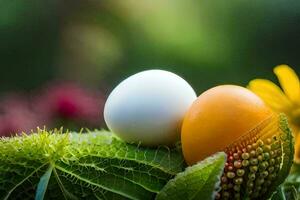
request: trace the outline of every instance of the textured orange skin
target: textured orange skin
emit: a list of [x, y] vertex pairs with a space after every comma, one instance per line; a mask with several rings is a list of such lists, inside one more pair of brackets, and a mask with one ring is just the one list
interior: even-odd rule
[[258, 124], [272, 115], [272, 111], [267, 107], [261, 99], [249, 90], [240, 86], [228, 85], [221, 85], [208, 90], [200, 95], [196, 101], [192, 105], [185, 117], [183, 122], [181, 136], [182, 147], [185, 160], [190, 165], [194, 164], [215, 153], [223, 150], [240, 137], [257, 126]]

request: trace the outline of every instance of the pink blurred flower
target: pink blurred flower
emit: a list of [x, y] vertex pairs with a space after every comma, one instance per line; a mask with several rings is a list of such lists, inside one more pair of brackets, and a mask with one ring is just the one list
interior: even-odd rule
[[[66, 121], [71, 122], [78, 127], [82, 126], [89, 127], [99, 127], [103, 121], [102, 114], [103, 109], [104, 105], [104, 98], [102, 94], [84, 88], [77, 85], [73, 83], [55, 83], [57, 84], [52, 84], [47, 87], [43, 89], [41, 96], [37, 97], [36, 102], [34, 106], [37, 113], [41, 116], [45, 117], [47, 121], [54, 121], [54, 123], [57, 123], [58, 120], [62, 120], [64, 124], [59, 124], [66, 127], [67, 123]], [[54, 124], [54, 126], [58, 126], [58, 124]]]
[[38, 126], [42, 127], [46, 126], [47, 128], [60, 127], [62, 126], [70, 129], [86, 127], [89, 128], [101, 127], [103, 124], [103, 118], [102, 116], [104, 104], [104, 98], [102, 94], [84, 88], [72, 83], [55, 83], [41, 89], [40, 94], [33, 98], [32, 102], [28, 96], [16, 94], [12, 95], [7, 95], [0, 99], [0, 136], [9, 136], [23, 132], [29, 132], [36, 129]]
[[21, 95], [17, 95], [15, 94], [13, 95], [8, 95], [1, 99], [0, 104], [0, 136], [9, 136], [14, 135], [17, 133], [26, 132], [30, 132], [32, 129], [36, 129], [37, 126], [41, 125], [43, 126], [36, 115], [36, 114], [31, 111], [28, 101]]

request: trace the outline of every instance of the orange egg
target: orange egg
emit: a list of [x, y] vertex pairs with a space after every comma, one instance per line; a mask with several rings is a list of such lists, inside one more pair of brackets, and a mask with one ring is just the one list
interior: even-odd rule
[[228, 85], [221, 85], [208, 90], [199, 96], [197, 100], [194, 102], [185, 116], [182, 127], [181, 139], [183, 152], [186, 162], [191, 165], [219, 151], [223, 151], [227, 147], [242, 136], [272, 115], [271, 111], [264, 103], [261, 99], [249, 90], [240, 86]]

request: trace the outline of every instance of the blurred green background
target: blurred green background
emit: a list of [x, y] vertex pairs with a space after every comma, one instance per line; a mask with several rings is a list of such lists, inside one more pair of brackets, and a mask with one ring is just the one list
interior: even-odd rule
[[169, 70], [178, 74], [186, 79], [195, 89], [198, 94], [215, 85], [227, 83], [245, 85], [253, 78], [262, 77], [275, 80], [272, 71], [273, 67], [279, 64], [288, 64], [300, 72], [300, 1], [294, 0], [260, 0], [244, 1], [240, 0], [224, 1], [197, 1], [193, 0], [177, 1], [147, 1], [121, 0], [111, 1], [89, 0], [68, 0], [64, 1], [54, 0], [49, 1], [43, 0], [1, 0], [0, 5], [0, 91], [1, 95], [17, 91], [30, 95], [31, 91], [35, 90], [52, 81], [68, 81], [75, 82], [83, 86], [102, 92], [105, 98], [118, 82], [134, 73], [147, 69], [157, 68]]

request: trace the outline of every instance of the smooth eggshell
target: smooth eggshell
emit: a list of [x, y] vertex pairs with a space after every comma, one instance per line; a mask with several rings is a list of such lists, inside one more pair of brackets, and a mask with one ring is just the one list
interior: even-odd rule
[[219, 151], [223, 151], [231, 144], [236, 141], [272, 115], [272, 111], [267, 107], [261, 99], [248, 89], [239, 86], [231, 85], [222, 85], [210, 89], [201, 94], [194, 102], [185, 116], [182, 128], [181, 138], [183, 154], [187, 163], [191, 165]]
[[173, 73], [161, 70], [148, 70], [136, 74], [126, 79], [117, 86], [108, 97], [104, 110], [104, 118], [108, 128], [122, 139], [128, 142], [140, 143], [147, 146], [166, 145], [174, 144], [178, 140], [180, 139], [180, 131], [182, 122], [186, 112], [197, 97], [193, 89], [184, 79]]

